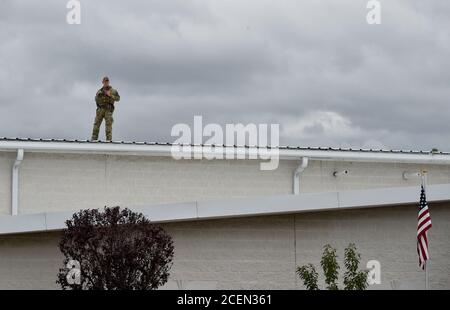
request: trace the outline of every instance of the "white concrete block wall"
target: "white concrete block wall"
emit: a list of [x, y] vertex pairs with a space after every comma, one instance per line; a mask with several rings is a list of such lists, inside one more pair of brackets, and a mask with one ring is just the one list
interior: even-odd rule
[[[338, 254], [342, 260], [343, 248], [350, 242], [355, 242], [362, 255], [363, 264], [372, 259], [380, 260], [382, 284], [370, 289], [391, 289], [391, 281], [396, 280], [403, 289], [424, 287], [424, 273], [418, 269], [415, 243], [417, 212], [417, 206], [413, 205], [357, 210], [329, 211], [273, 216], [172, 223], [162, 225], [173, 236], [175, 243], [175, 261], [166, 288], [191, 288], [244, 289], [303, 289], [302, 285], [295, 273], [296, 266], [310, 262], [319, 265], [323, 244], [329, 243], [338, 248]], [[0, 289], [9, 288], [59, 288], [55, 283], [56, 275], [62, 259], [57, 247], [59, 233], [0, 236]], [[433, 227], [430, 233], [430, 252], [432, 260], [429, 266], [431, 289], [450, 289], [450, 244], [448, 240], [450, 233], [450, 204], [430, 204]]]
[[[421, 183], [418, 178], [414, 178], [407, 180], [403, 180], [403, 172], [408, 171], [412, 172], [424, 170], [428, 170], [428, 184], [446, 184], [450, 183], [450, 173], [449, 166], [443, 165], [425, 165], [411, 164], [389, 163], [357, 162], [331, 161], [312, 161], [306, 169], [300, 182], [301, 186], [300, 192], [312, 192], [350, 190], [364, 189], [386, 187], [410, 186]], [[344, 176], [333, 177], [332, 172], [341, 170], [349, 170], [348, 174]]]
[[[133, 206], [230, 198], [292, 194], [292, 175], [298, 163], [294, 161], [281, 161], [278, 169], [273, 171], [260, 171], [258, 160], [173, 160], [169, 158], [145, 156], [123, 156], [31, 153], [25, 151], [25, 157], [20, 169], [19, 186], [19, 213], [34, 213], [48, 211], [76, 210], [84, 208], [97, 208], [106, 205]], [[419, 179], [403, 180], [402, 175], [404, 171], [418, 171], [426, 168], [429, 172], [429, 184], [450, 183], [450, 166], [351, 162], [335, 161], [310, 161], [300, 180], [300, 192], [326, 192], [330, 191], [418, 185]], [[15, 156], [14, 152], [0, 152], [0, 215], [10, 214], [11, 184], [11, 169]], [[350, 170], [348, 175], [336, 178], [332, 176], [333, 170]]]
[[295, 264], [294, 237], [294, 223], [293, 216], [271, 216], [223, 220], [190, 222], [165, 225], [167, 231], [175, 237], [176, 258], [171, 279], [172, 284], [177, 280], [188, 284], [192, 281], [205, 283], [205, 288], [230, 289], [262, 289], [266, 288], [281, 289], [293, 288], [295, 281], [294, 268]]
[[0, 289], [59, 289], [55, 282], [58, 271], [62, 264], [62, 256], [57, 246], [59, 239], [59, 233], [41, 233], [37, 234], [25, 234], [9, 236], [0, 236]]
[[36, 213], [44, 211], [75, 210], [86, 208], [96, 208], [104, 206], [106, 201], [105, 190], [105, 162], [104, 157], [100, 156], [79, 155], [75, 156], [67, 155], [45, 154], [40, 154], [26, 153], [25, 158], [20, 169], [19, 194], [19, 213]]
[[0, 152], [0, 216], [3, 215], [11, 214], [11, 187], [12, 167], [15, 158], [14, 153], [10, 152]]
[[22, 164], [20, 179], [20, 213], [33, 213], [45, 211], [77, 210], [84, 208], [97, 208], [106, 205], [132, 206], [223, 198], [284, 194], [290, 193], [291, 173], [289, 165], [284, 165], [275, 171], [265, 172], [259, 170], [259, 163], [255, 161], [177, 161], [165, 158], [130, 156], [125, 157], [100, 155], [78, 155], [34, 154], [30, 153]]

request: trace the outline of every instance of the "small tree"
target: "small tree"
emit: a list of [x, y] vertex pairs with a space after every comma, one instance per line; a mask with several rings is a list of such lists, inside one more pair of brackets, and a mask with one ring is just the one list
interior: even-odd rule
[[318, 290], [318, 274], [313, 264], [308, 264], [297, 268], [297, 272], [302, 280], [304, 281], [304, 284], [308, 290]]
[[[368, 287], [367, 276], [368, 271], [358, 270], [361, 256], [356, 252], [356, 248], [354, 244], [349, 244], [349, 246], [345, 249], [344, 262], [346, 269], [344, 276], [344, 290], [363, 290]], [[337, 257], [336, 250], [327, 243], [324, 247], [321, 263], [325, 278], [326, 288], [330, 290], [339, 290], [338, 283], [340, 265], [337, 262]], [[318, 274], [314, 265], [310, 264], [297, 268], [297, 273], [302, 280], [305, 286], [309, 290], [318, 290]]]
[[359, 267], [361, 256], [360, 254], [356, 252], [356, 248], [355, 244], [351, 243], [345, 250], [345, 258], [344, 263], [347, 270], [344, 275], [344, 285], [346, 290], [364, 290], [368, 287], [367, 277], [368, 271], [364, 270], [358, 271]]
[[325, 282], [327, 286], [327, 289], [332, 290], [338, 290], [338, 286], [337, 284], [339, 273], [339, 266], [337, 262], [337, 258], [336, 249], [333, 248], [328, 244], [324, 246], [323, 257], [322, 255], [321, 264], [324, 274], [325, 278]]
[[98, 290], [133, 289], [142, 290], [155, 289], [167, 282], [174, 254], [173, 239], [160, 227], [153, 224], [142, 214], [133, 212], [129, 209], [111, 208], [105, 207], [103, 212], [96, 210], [83, 210], [73, 215], [71, 219], [66, 221], [67, 228], [63, 232], [59, 247], [64, 256], [64, 267], [59, 270], [57, 282], [64, 289], [91, 289]]

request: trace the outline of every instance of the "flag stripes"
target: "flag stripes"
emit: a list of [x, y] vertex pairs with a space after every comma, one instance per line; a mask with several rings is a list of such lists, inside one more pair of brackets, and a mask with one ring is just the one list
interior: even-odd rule
[[428, 230], [432, 227], [430, 214], [429, 211], [424, 187], [422, 184], [421, 189], [419, 208], [418, 218], [417, 235], [417, 250], [419, 258], [419, 267], [423, 269], [425, 268], [425, 262], [429, 259], [428, 246], [428, 238], [427, 234]]

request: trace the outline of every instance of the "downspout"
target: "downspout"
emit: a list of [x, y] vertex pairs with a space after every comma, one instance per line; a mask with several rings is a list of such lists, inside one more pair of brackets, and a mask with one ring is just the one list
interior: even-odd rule
[[16, 215], [18, 214], [19, 190], [19, 168], [23, 160], [24, 154], [24, 150], [22, 149], [18, 149], [17, 152], [17, 156], [12, 169], [12, 188], [11, 213], [12, 215]]
[[300, 165], [297, 168], [294, 173], [293, 180], [293, 191], [294, 195], [298, 195], [299, 194], [300, 178], [300, 177], [302, 173], [308, 165], [308, 157], [302, 157], [302, 161]]

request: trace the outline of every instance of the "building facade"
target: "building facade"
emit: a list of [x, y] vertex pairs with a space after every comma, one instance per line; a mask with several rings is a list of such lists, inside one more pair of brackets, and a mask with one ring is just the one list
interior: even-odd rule
[[56, 275], [63, 261], [57, 246], [66, 219], [77, 210], [119, 205], [140, 211], [162, 226], [173, 236], [175, 244], [175, 258], [169, 281], [164, 288], [173, 289], [302, 289], [303, 285], [295, 273], [296, 267], [311, 262], [319, 266], [323, 245], [328, 243], [337, 248], [341, 260], [346, 244], [355, 243], [362, 256], [362, 269], [370, 261], [379, 261], [381, 282], [370, 286], [371, 289], [422, 289], [425, 284], [425, 274], [418, 266], [416, 248], [416, 231], [420, 180], [418, 173], [427, 172], [427, 192], [433, 226], [430, 232], [430, 248], [429, 279], [431, 288], [450, 289], [450, 155], [445, 153], [280, 147], [280, 161], [277, 169], [268, 171], [260, 170], [260, 159], [173, 159], [170, 151], [171, 145], [161, 144], [42, 140], [0, 139], [0, 289], [57, 289]]

